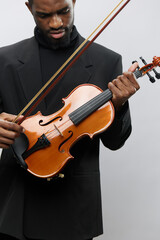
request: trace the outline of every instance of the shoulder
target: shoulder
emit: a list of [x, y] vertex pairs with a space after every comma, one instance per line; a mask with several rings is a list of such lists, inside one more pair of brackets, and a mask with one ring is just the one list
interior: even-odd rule
[[35, 38], [33, 36], [32, 38], [26, 39], [24, 40], [11, 45], [0, 48], [0, 65], [2, 68], [3, 66], [5, 70], [7, 66], [11, 66], [18, 67], [20, 64], [26, 62], [24, 61], [29, 61], [35, 57], [33, 56], [37, 56], [38, 50], [38, 44]]
[[121, 55], [118, 53], [112, 50], [97, 43], [93, 43], [88, 50], [88, 52], [93, 59], [94, 57], [95, 61], [103, 61], [105, 58], [105, 62], [114, 62], [121, 61]]
[[6, 46], [0, 48], [0, 58], [6, 57], [7, 59], [7, 57], [18, 56], [21, 52], [26, 50], [26, 52], [29, 47], [30, 49], [31, 44], [32, 46], [35, 41], [35, 38], [33, 37], [31, 38], [29, 38], [13, 44]]
[[[121, 65], [122, 60], [122, 56], [118, 53], [112, 50], [97, 43], [93, 42], [89, 47], [86, 52], [85, 55], [88, 55], [92, 62], [98, 64], [103, 64], [104, 61], [108, 66], [112, 65], [116, 65], [114, 64], [120, 63]], [[83, 42], [84, 40], [84, 39], [81, 35], [80, 37], [80, 42]]]
[[94, 53], [99, 53], [103, 55], [107, 55], [106, 54], [110, 56], [117, 57], [118, 57], [121, 55], [112, 50], [99, 44], [94, 42], [95, 43], [92, 43], [90, 47], [90, 51], [92, 51]]
[[[101, 56], [105, 56], [108, 55], [109, 57], [116, 58], [121, 58], [121, 55], [118, 53], [110, 49], [99, 44], [95, 42], [93, 42], [90, 46], [87, 51], [92, 55], [97, 55], [97, 54]], [[80, 35], [79, 34], [80, 40], [81, 44], [85, 39]]]

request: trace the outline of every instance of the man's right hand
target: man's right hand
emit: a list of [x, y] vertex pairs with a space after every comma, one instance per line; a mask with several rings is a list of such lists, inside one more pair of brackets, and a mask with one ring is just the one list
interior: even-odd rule
[[[2, 148], [6, 149], [10, 147], [10, 145], [14, 143], [15, 138], [19, 137], [20, 133], [22, 133], [24, 131], [23, 127], [17, 124], [18, 123], [13, 123], [13, 122], [16, 117], [15, 115], [4, 113], [6, 112], [4, 112], [0, 114], [0, 148]], [[21, 116], [17, 119], [19, 120], [24, 116]]]

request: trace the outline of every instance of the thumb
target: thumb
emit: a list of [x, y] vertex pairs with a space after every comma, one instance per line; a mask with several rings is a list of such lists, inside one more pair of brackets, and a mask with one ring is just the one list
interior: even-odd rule
[[135, 62], [135, 64], [134, 62], [128, 70], [130, 72], [134, 72], [138, 66], [139, 66], [137, 62]]
[[19, 123], [24, 117], [25, 116], [21, 115], [17, 118], [16, 119], [16, 123]]

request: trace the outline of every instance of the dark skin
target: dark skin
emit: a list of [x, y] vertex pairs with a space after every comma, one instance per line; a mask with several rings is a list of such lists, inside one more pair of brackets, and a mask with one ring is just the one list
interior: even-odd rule
[[111, 90], [113, 95], [112, 100], [114, 106], [116, 111], [119, 111], [123, 105], [131, 96], [135, 94], [137, 90], [139, 90], [140, 87], [134, 76], [133, 72], [135, 71], [139, 64], [135, 63], [129, 68], [128, 72], [124, 72], [123, 75], [118, 76], [118, 77], [108, 84], [108, 88]]
[[[66, 37], [71, 31], [73, 25], [74, 17], [74, 10], [75, 0], [33, 0], [33, 4], [30, 6], [28, 2], [26, 2], [26, 5], [33, 16], [36, 24], [41, 30], [45, 36], [49, 39], [50, 43], [51, 44], [55, 45], [60, 41], [64, 42], [67, 37]], [[108, 88], [112, 91], [113, 95], [112, 101], [116, 111], [119, 111], [123, 105], [140, 87], [135, 78], [133, 73], [137, 67], [136, 63], [131, 66], [129, 70], [118, 77], [108, 84]], [[16, 117], [15, 115], [9, 114], [4, 112], [0, 114], [0, 148], [7, 149], [14, 141], [24, 130], [21, 126], [13, 122]], [[21, 119], [20, 116], [17, 121]]]
[[31, 5], [27, 2], [26, 1], [26, 5], [33, 16], [33, 17], [35, 21], [36, 25], [43, 34], [43, 35], [50, 45], [54, 48], [63, 46], [67, 46], [67, 42], [69, 45], [69, 40], [70, 34], [72, 30], [74, 19], [74, 8], [75, 2], [76, 0], [42, 0], [34, 0], [32, 5]]
[[[19, 137], [20, 133], [21, 133], [25, 130], [21, 126], [17, 124], [12, 122], [16, 117], [15, 115], [9, 114], [4, 112], [0, 114], [0, 148], [4, 148], [5, 149], [9, 148], [10, 145], [14, 143], [15, 138]], [[20, 120], [21, 118], [21, 117], [17, 119]]]

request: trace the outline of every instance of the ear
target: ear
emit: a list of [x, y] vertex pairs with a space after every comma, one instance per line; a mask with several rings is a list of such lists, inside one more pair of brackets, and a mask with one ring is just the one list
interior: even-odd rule
[[25, 2], [25, 4], [31, 13], [32, 15], [32, 8], [29, 3], [30, 2]]
[[72, 0], [73, 4], [73, 7], [75, 5], [76, 1], [77, 0]]

